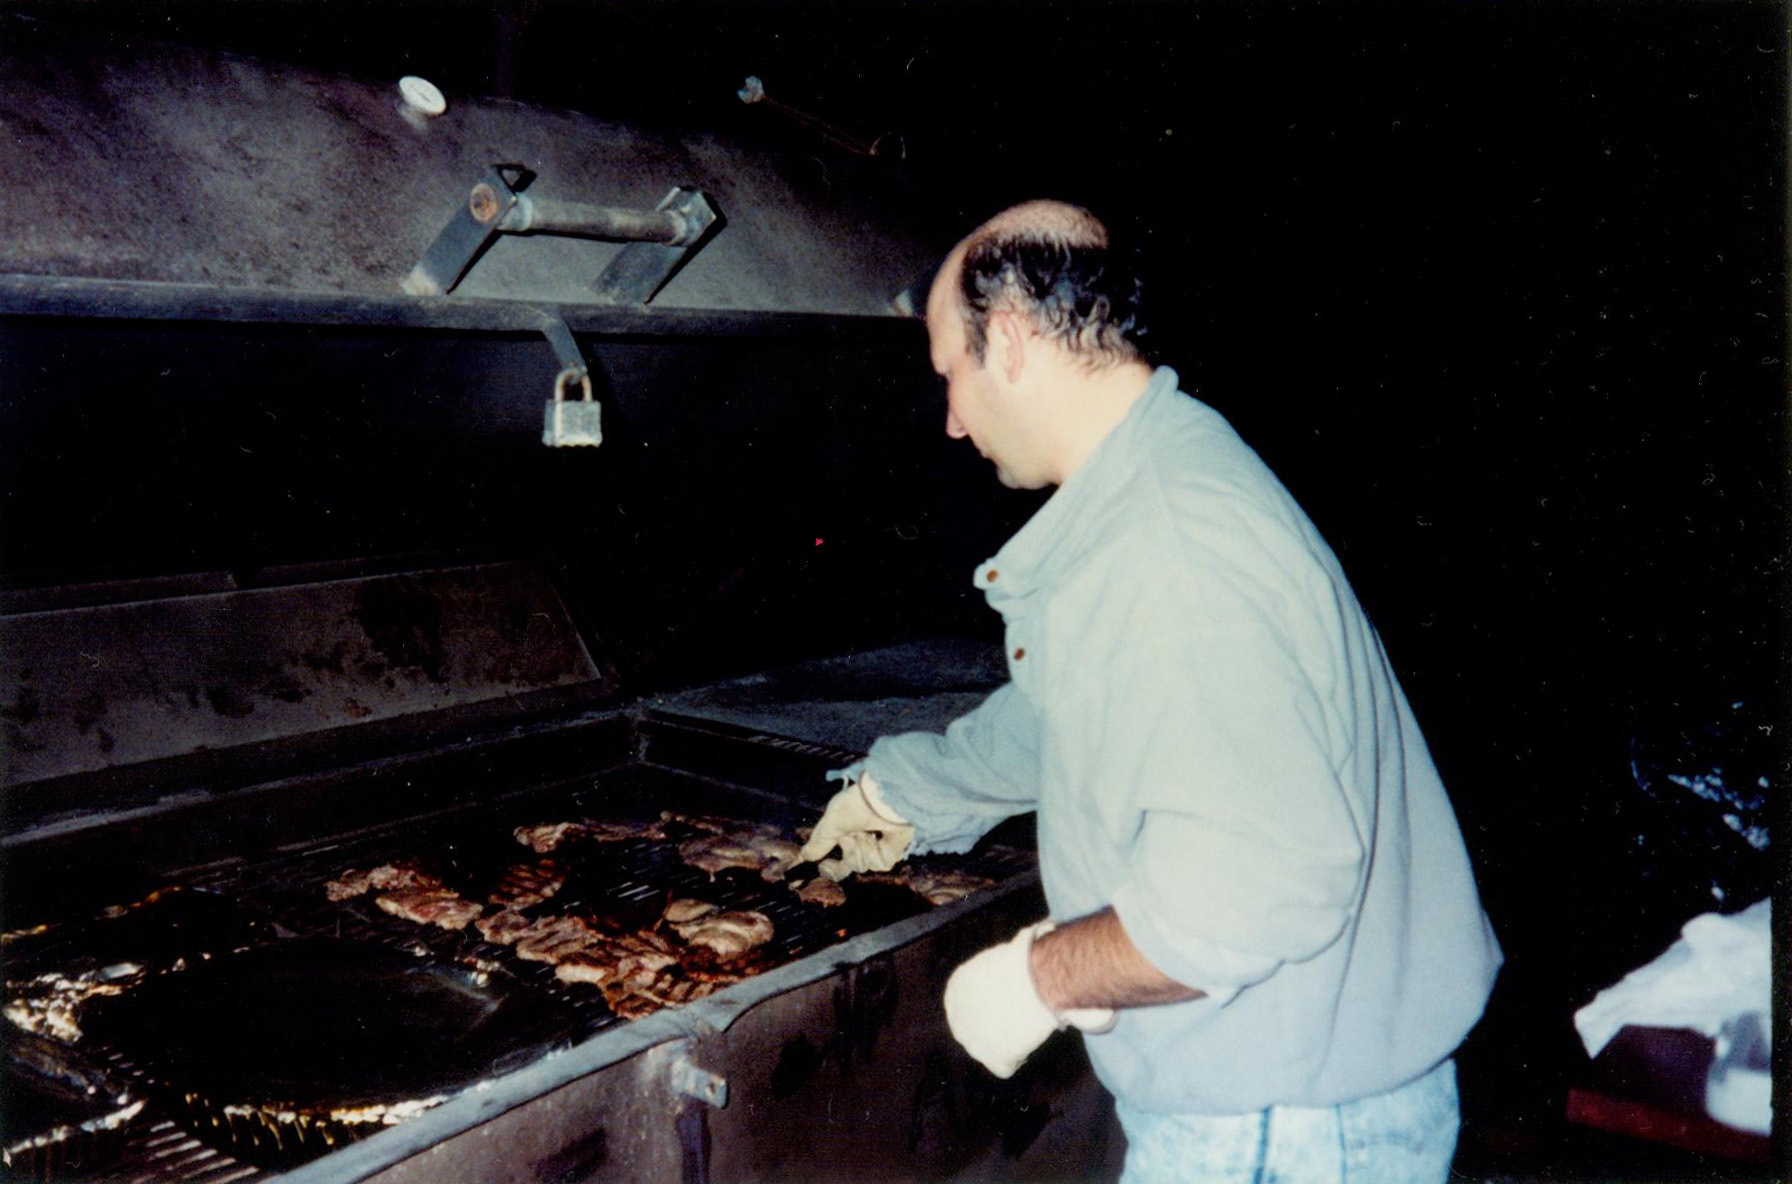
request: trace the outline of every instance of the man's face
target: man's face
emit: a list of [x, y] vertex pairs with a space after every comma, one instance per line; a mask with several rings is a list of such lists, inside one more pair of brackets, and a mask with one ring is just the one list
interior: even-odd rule
[[994, 463], [998, 482], [1011, 489], [1042, 488], [1049, 480], [1031, 473], [1024, 441], [1023, 424], [1013, 392], [987, 364], [989, 354], [982, 363], [971, 354], [956, 289], [959, 266], [958, 251], [948, 258], [930, 292], [926, 316], [932, 365], [947, 384], [946, 433], [953, 439], [969, 438], [982, 456]]

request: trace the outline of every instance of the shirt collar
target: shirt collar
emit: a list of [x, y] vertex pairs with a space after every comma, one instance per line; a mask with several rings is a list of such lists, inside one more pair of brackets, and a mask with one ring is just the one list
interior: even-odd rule
[[1021, 529], [990, 559], [981, 564], [973, 574], [973, 584], [985, 592], [991, 605], [1001, 611], [1004, 602], [1025, 596], [1041, 586], [1049, 586], [1059, 574], [1074, 564], [1082, 552], [1087, 522], [1116, 489], [1133, 473], [1144, 422], [1151, 417], [1153, 406], [1177, 395], [1180, 379], [1173, 369], [1162, 365], [1154, 371], [1143, 392], [1123, 418]]

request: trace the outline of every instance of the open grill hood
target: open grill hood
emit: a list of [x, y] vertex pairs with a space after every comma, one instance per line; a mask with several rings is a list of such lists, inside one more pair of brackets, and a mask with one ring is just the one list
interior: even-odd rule
[[[439, 116], [405, 108], [397, 75], [377, 81], [342, 77], [210, 50], [119, 39], [13, 13], [1, 17], [0, 166], [9, 178], [9, 198], [0, 211], [0, 293], [10, 309], [91, 306], [109, 293], [113, 308], [170, 307], [184, 296], [192, 316], [220, 315], [217, 298], [290, 296], [315, 319], [424, 317], [400, 285], [492, 167], [515, 165], [530, 175], [524, 193], [538, 201], [652, 212], [674, 187], [703, 194], [720, 218], [652, 302], [654, 310], [882, 317], [895, 314], [890, 301], [936, 261], [946, 243], [920, 225], [927, 209], [889, 159], [835, 154], [778, 155], [704, 134], [674, 134], [607, 122], [589, 115], [451, 93]], [[452, 292], [456, 300], [639, 306], [642, 302], [593, 289], [625, 245], [546, 232], [499, 235]]]

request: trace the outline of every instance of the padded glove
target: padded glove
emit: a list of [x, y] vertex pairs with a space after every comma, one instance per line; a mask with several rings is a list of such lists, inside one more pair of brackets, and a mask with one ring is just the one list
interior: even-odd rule
[[824, 860], [819, 866], [823, 874], [837, 881], [854, 872], [887, 871], [906, 856], [917, 830], [885, 803], [872, 777], [864, 774], [855, 782], [849, 783], [831, 799], [800, 853], [802, 861], [815, 861], [826, 855], [837, 845], [843, 854], [839, 860]]
[[1049, 920], [1021, 930], [1011, 941], [984, 950], [957, 968], [949, 979], [944, 992], [944, 1005], [951, 1033], [968, 1052], [998, 1078], [1008, 1078], [1052, 1033], [1070, 1025], [1093, 1034], [1109, 1030], [1116, 1020], [1113, 1010], [1102, 1008], [1078, 1008], [1056, 1013], [1040, 999], [1030, 968], [1030, 952], [1033, 940], [1056, 927]]

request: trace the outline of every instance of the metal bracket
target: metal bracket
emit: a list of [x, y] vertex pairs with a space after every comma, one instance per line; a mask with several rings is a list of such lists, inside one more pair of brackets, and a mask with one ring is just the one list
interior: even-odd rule
[[613, 304], [647, 304], [690, 257], [719, 220], [718, 214], [702, 191], [675, 188], [656, 206], [656, 211], [674, 216], [687, 228], [686, 238], [675, 242], [636, 241], [625, 247], [610, 263], [594, 284], [595, 294], [601, 302]]
[[698, 1066], [689, 1059], [688, 1053], [680, 1052], [670, 1065], [670, 1084], [676, 1093], [701, 1101], [714, 1108], [724, 1108], [728, 1099], [728, 1084], [726, 1078]]
[[576, 377], [584, 377], [590, 370], [570, 328], [559, 312], [551, 309], [541, 309], [541, 330], [554, 351], [563, 371], [572, 371]]
[[719, 220], [716, 211], [700, 191], [675, 189], [652, 211], [532, 198], [521, 191], [534, 176], [519, 164], [493, 164], [400, 285], [406, 293], [416, 296], [440, 296], [452, 291], [484, 250], [502, 234], [557, 234], [628, 243], [596, 282], [598, 298], [608, 303], [647, 303], [702, 241]]

